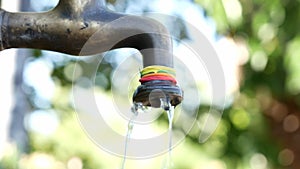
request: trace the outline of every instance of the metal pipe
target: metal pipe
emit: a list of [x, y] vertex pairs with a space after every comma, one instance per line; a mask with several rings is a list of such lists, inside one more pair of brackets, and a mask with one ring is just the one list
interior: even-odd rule
[[[0, 50], [11, 48], [31, 48], [55, 51], [80, 56], [91, 55], [96, 54], [114, 49], [127, 47], [136, 49], [140, 51], [143, 57], [143, 66], [159, 65], [173, 67], [173, 61], [171, 37], [165, 27], [159, 23], [149, 18], [121, 14], [110, 11], [105, 8], [104, 0], [60, 0], [57, 6], [51, 11], [40, 13], [11, 13], [0, 9]], [[171, 104], [175, 106], [182, 101], [182, 90], [176, 85], [167, 83], [167, 82], [154, 81], [154, 82], [142, 84], [135, 92], [133, 98], [133, 102], [141, 102], [145, 105], [158, 107], [159, 105], [151, 105], [150, 94], [158, 89], [164, 92], [166, 97], [170, 99]], [[159, 102], [160, 97], [156, 97], [156, 102]], [[154, 102], [152, 97], [152, 104]]]
[[[31, 48], [55, 51], [75, 55], [90, 55], [99, 53], [114, 49], [127, 47], [131, 48], [135, 48], [140, 51], [143, 57], [143, 62], [144, 66], [155, 65], [161, 65], [173, 67], [173, 60], [171, 39], [168, 32], [163, 25], [151, 19], [143, 17], [126, 15], [113, 12], [105, 8], [105, 2], [102, 0], [60, 0], [57, 6], [51, 11], [39, 13], [11, 13], [0, 9], [0, 22], [1, 26], [0, 35], [0, 50], [11, 48]], [[88, 44], [93, 47], [82, 52], [82, 49], [87, 42], [96, 32], [99, 36], [94, 40]]]

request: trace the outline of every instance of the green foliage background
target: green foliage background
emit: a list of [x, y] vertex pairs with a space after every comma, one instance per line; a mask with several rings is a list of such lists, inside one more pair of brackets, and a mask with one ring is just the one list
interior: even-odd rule
[[[218, 34], [229, 37], [235, 40], [241, 40], [245, 41], [250, 54], [249, 61], [240, 68], [241, 76], [240, 89], [233, 102], [224, 112], [223, 116], [218, 128], [207, 142], [199, 144], [198, 139], [199, 132], [195, 127], [179, 148], [175, 149], [173, 153], [174, 159], [174, 168], [179, 169], [223, 168], [232, 169], [260, 169], [258, 164], [267, 162], [266, 168], [274, 169], [285, 168], [297, 168], [299, 162], [295, 160], [289, 164], [280, 154], [284, 148], [288, 147], [294, 154], [293, 159], [297, 158], [297, 148], [293, 147], [293, 143], [286, 143], [283, 137], [291, 137], [297, 134], [298, 130], [287, 134], [281, 133], [284, 116], [278, 122], [274, 122], [277, 117], [272, 108], [279, 104], [287, 109], [287, 114], [294, 114], [298, 117], [300, 102], [300, 61], [300, 36], [299, 32], [300, 24], [300, 1], [290, 0], [195, 0], [195, 4], [204, 8], [207, 16], [212, 18], [216, 22]], [[69, 101], [70, 88], [72, 83], [65, 72], [66, 66], [75, 63], [73, 59], [67, 58], [64, 65], [57, 66], [51, 73], [57, 87], [57, 92], [50, 106], [57, 111], [60, 118], [60, 126], [53, 135], [46, 136], [35, 133], [30, 133], [30, 152], [25, 155], [20, 155], [14, 146], [10, 147], [6, 156], [0, 160], [0, 169], [13, 169], [17, 168], [26, 169], [34, 169], [34, 159], [42, 155], [46, 160], [51, 161], [51, 168], [68, 168], [68, 163], [72, 158], [77, 157], [81, 159], [84, 169], [114, 168], [117, 163], [121, 164], [122, 158], [114, 157], [99, 149], [86, 137], [85, 133], [81, 130]], [[105, 83], [99, 83], [98, 87], [108, 93], [112, 83], [110, 79], [112, 68], [110, 63], [103, 62], [101, 70]], [[161, 164], [161, 157], [152, 160], [148, 167], [159, 168]], [[129, 168], [138, 168], [142, 166], [139, 161], [129, 160]], [[230, 15], [230, 10], [238, 10], [237, 6], [241, 8], [241, 14], [237, 17]], [[199, 110], [199, 118], [210, 108], [203, 104]], [[42, 57], [42, 52], [34, 50], [34, 55], [38, 58]], [[163, 125], [167, 123], [166, 118], [161, 118], [159, 123]], [[256, 66], [265, 61], [265, 66]], [[257, 166], [250, 162], [256, 159]], [[223, 4], [238, 4], [238, 6], [233, 5], [225, 6]], [[113, 6], [116, 1], [109, 1]]]

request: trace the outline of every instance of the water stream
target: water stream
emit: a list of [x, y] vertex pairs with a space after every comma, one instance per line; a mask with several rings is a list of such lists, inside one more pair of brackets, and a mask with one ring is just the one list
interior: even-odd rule
[[134, 119], [137, 117], [139, 113], [144, 112], [145, 108], [143, 107], [142, 103], [134, 103], [132, 107], [131, 106], [131, 111], [133, 114], [129, 120], [127, 128], [127, 132], [125, 142], [124, 152], [122, 165], [121, 169], [125, 169], [125, 166], [127, 154], [128, 144], [130, 140], [132, 131], [134, 127]]
[[172, 105], [168, 111], [167, 109], [168, 118], [169, 126], [168, 130], [169, 134], [169, 139], [168, 150], [168, 154], [167, 163], [165, 168], [169, 168], [169, 169], [173, 167], [172, 155], [171, 151], [172, 153], [172, 136], [173, 134], [172, 129], [172, 125], [174, 114], [174, 108]]
[[[170, 169], [173, 167], [172, 156], [172, 125], [174, 114], [174, 106], [171, 106], [170, 101], [169, 103], [168, 99], [161, 99], [161, 108], [165, 110], [167, 114], [169, 124], [168, 127], [168, 154], [166, 159], [162, 167], [162, 169]], [[126, 136], [125, 141], [124, 153], [122, 165], [121, 169], [125, 169], [126, 160], [127, 154], [128, 144], [130, 140], [132, 131], [133, 131], [134, 125], [134, 120], [138, 115], [139, 114], [145, 112], [146, 108], [141, 104], [143, 103], [133, 103], [135, 104], [131, 107], [131, 111], [133, 114], [130, 119], [128, 123]]]
[[130, 119], [128, 123], [128, 127], [126, 136], [125, 143], [124, 153], [122, 165], [121, 169], [124, 169], [125, 167], [126, 158], [127, 154], [128, 143], [130, 139], [131, 135], [134, 125], [133, 121], [135, 116], [134, 114], [131, 119]]
[[168, 119], [168, 124], [169, 122], [168, 129], [168, 154], [166, 159], [162, 167], [162, 169], [171, 169], [173, 167], [172, 154], [172, 141], [173, 131], [172, 133], [173, 124], [174, 110], [174, 106], [171, 106], [170, 102], [167, 100], [161, 100], [161, 104], [162, 108], [166, 111]]

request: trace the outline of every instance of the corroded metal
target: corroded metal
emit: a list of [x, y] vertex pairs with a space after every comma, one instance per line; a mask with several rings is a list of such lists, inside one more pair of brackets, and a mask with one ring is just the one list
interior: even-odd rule
[[[1, 27], [0, 34], [0, 50], [11, 48], [31, 48], [55, 51], [79, 56], [83, 56], [96, 54], [110, 50], [120, 48], [134, 48], [140, 51], [143, 57], [143, 63], [144, 67], [152, 65], [160, 65], [173, 67], [172, 45], [170, 36], [165, 27], [156, 21], [149, 18], [115, 13], [105, 8], [104, 0], [60, 0], [57, 6], [51, 11], [39, 13], [12, 13], [0, 9], [0, 23]], [[174, 106], [180, 103], [182, 99], [182, 92], [178, 86], [153, 83], [146, 85], [141, 85], [137, 90], [133, 98], [133, 102], [141, 102], [145, 105], [151, 106], [149, 96], [153, 90], [160, 89], [164, 92]]]
[[[1, 31], [0, 38], [0, 50], [11, 48], [31, 48], [49, 50], [75, 55], [89, 55], [107, 51], [112, 49], [128, 47], [140, 50], [143, 56], [144, 66], [153, 65], [163, 65], [173, 67], [173, 58], [171, 54], [172, 48], [171, 39], [168, 35], [168, 31], [159, 23], [151, 19], [143, 17], [125, 15], [113, 12], [105, 8], [103, 0], [60, 0], [57, 6], [52, 10], [48, 12], [38, 13], [11, 13], [0, 9], [0, 16]], [[88, 44], [95, 47], [90, 50], [82, 53], [82, 49], [90, 37], [100, 30], [98, 39]], [[150, 49], [154, 49], [152, 53], [146, 52], [144, 55], [142, 49]], [[159, 52], [160, 49], [168, 52]]]

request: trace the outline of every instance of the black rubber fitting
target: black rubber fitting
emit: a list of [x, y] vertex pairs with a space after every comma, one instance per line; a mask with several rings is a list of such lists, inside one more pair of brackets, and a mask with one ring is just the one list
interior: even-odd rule
[[146, 82], [142, 84], [138, 87], [133, 95], [133, 102], [140, 102], [145, 106], [149, 106], [154, 107], [156, 108], [161, 107], [161, 100], [164, 99], [169, 100], [172, 106], [176, 106], [182, 102], [183, 98], [183, 92], [178, 85], [176, 85], [169, 81], [159, 80], [154, 80], [152, 81]]

